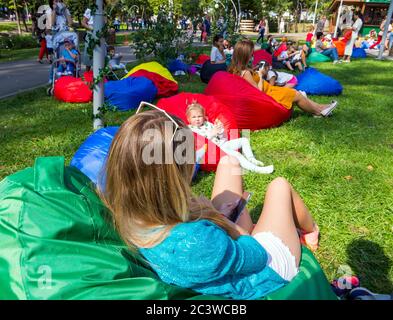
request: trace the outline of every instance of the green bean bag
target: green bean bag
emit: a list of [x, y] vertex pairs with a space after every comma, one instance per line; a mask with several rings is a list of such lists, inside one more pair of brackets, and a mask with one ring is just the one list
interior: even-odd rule
[[[190, 290], [163, 283], [137, 253], [129, 251], [124, 245], [111, 225], [109, 214], [91, 187], [91, 181], [77, 169], [72, 167], [64, 167], [64, 157], [37, 158], [34, 167], [25, 169], [6, 178], [0, 183], [0, 299], [220, 299], [220, 297], [200, 295]], [[303, 249], [300, 272], [290, 284], [265, 297], [267, 299], [336, 299], [323, 272], [312, 254], [308, 250]]]
[[332, 61], [329, 57], [322, 54], [318, 52], [313, 48], [311, 52], [307, 58], [307, 63], [309, 64], [314, 63], [325, 62]]

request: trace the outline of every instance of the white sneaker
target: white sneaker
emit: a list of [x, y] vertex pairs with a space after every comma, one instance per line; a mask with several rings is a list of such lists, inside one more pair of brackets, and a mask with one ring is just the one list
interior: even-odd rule
[[332, 101], [332, 103], [328, 106], [330, 107], [328, 107], [321, 112], [321, 115], [324, 117], [329, 117], [327, 116], [331, 115], [332, 111], [337, 107], [338, 103], [337, 101]]
[[269, 174], [273, 172], [274, 171], [274, 167], [273, 165], [269, 165], [269, 166], [260, 167], [256, 167], [255, 170], [255, 172], [263, 174]]
[[258, 166], [264, 166], [264, 163], [260, 161], [255, 158], [252, 158], [248, 159], [250, 162]]
[[332, 64], [336, 64], [339, 63], [339, 62], [340, 61], [336, 60], [332, 62], [334, 63]]

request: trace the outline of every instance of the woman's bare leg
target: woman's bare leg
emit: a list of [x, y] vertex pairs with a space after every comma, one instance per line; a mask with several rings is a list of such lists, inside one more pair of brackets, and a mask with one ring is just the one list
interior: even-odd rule
[[[241, 172], [241, 168], [239, 162], [236, 158], [228, 156], [223, 156], [220, 161], [216, 171], [216, 175], [211, 198], [214, 207], [218, 209], [226, 203], [232, 203], [238, 201], [241, 197], [243, 193], [243, 184]], [[245, 210], [236, 223], [246, 231], [251, 232], [253, 225], [252, 220], [247, 210]]]
[[275, 178], [269, 185], [265, 197], [264, 206], [260, 217], [252, 233], [253, 235], [259, 232], [270, 232], [281, 239], [295, 257], [297, 266], [299, 265], [301, 253], [300, 241], [297, 231], [297, 226], [306, 232], [312, 232], [314, 222], [307, 208], [302, 200], [285, 178]]
[[296, 85], [292, 83], [288, 83], [283, 87], [294, 88]]
[[329, 105], [325, 105], [319, 104], [305, 97], [299, 92], [297, 91], [296, 95], [293, 102], [297, 104], [299, 108], [303, 110], [304, 111], [311, 113], [315, 115], [321, 115], [321, 113], [325, 108], [329, 107]]

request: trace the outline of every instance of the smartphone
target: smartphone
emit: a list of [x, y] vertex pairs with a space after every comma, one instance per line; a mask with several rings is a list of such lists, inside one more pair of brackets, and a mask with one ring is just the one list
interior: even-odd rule
[[245, 208], [250, 199], [252, 195], [252, 193], [248, 192], [243, 192], [243, 194], [239, 201], [238, 205], [237, 206], [228, 217], [229, 220], [236, 223], [236, 222], [239, 218], [241, 214]]

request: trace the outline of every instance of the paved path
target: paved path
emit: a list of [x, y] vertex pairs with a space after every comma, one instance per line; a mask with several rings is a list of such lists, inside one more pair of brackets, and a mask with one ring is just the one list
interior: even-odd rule
[[[0, 63], [0, 99], [6, 98], [17, 94], [26, 91], [47, 85], [49, 76], [50, 65], [47, 63], [39, 64], [34, 57], [33, 59], [24, 60]], [[132, 53], [130, 47], [126, 46], [116, 46], [117, 51], [123, 55], [122, 62], [128, 63], [136, 60], [134, 55]]]

